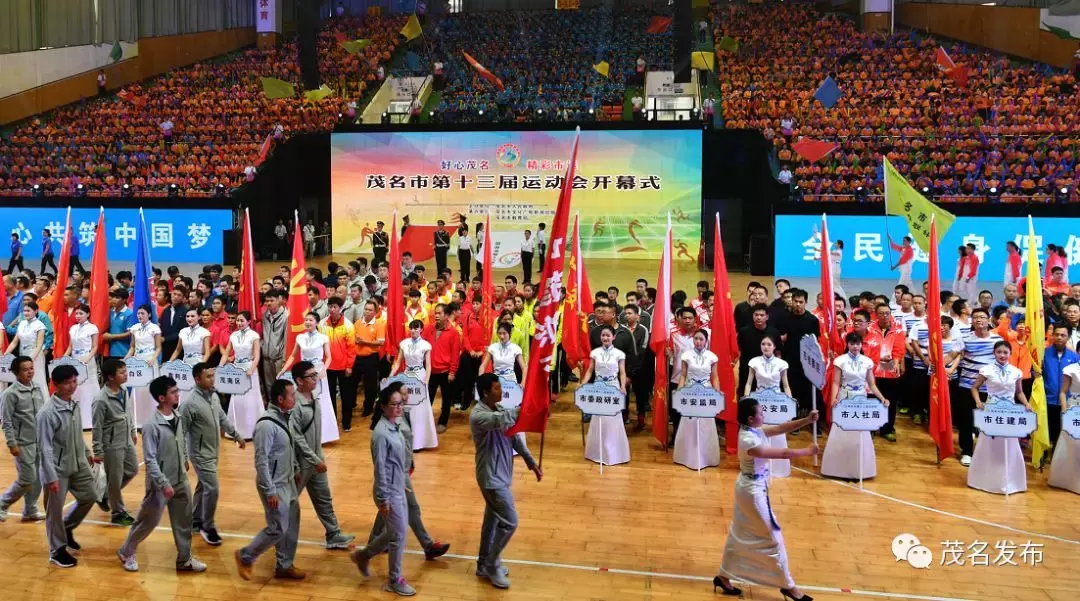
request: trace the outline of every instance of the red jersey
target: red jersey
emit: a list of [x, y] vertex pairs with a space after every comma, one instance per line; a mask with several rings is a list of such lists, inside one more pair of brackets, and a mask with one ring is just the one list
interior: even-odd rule
[[912, 245], [900, 245], [893, 243], [890, 238], [890, 246], [892, 249], [901, 252], [897, 265], [904, 265], [909, 263], [913, 260], [914, 252]]
[[432, 347], [431, 356], [432, 372], [436, 374], [445, 373], [455, 375], [458, 369], [462, 350], [462, 338], [460, 332], [449, 324], [444, 330], [437, 330], [434, 324], [429, 324], [424, 328], [422, 336]]

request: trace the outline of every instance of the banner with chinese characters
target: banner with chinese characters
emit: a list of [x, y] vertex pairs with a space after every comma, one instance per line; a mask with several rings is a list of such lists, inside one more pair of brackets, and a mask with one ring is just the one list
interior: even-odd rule
[[[223, 259], [223, 232], [232, 228], [232, 211], [225, 209], [187, 210], [144, 209], [152, 256], [156, 263], [220, 263]], [[0, 223], [5, 223], [10, 234], [18, 234], [23, 246], [23, 256], [29, 259], [40, 257], [42, 248], [41, 241], [43, 230], [50, 229], [54, 254], [59, 257], [64, 236], [66, 207], [36, 208], [14, 207], [0, 207]], [[136, 236], [139, 220], [138, 209], [105, 209], [108, 256], [109, 261], [134, 261], [137, 247]], [[73, 208], [71, 212], [71, 224], [77, 231], [80, 255], [87, 264], [92, 251], [100, 209], [96, 208]]]
[[[490, 209], [493, 229], [505, 247], [495, 262], [500, 265], [516, 264], [518, 247], [506, 240], [519, 241], [526, 227], [535, 234], [541, 221], [550, 228], [572, 145], [574, 131], [531, 132], [426, 132], [333, 134], [331, 145], [331, 173], [334, 252], [348, 254], [370, 253], [371, 234], [378, 219], [388, 223], [395, 208], [417, 225], [430, 225], [442, 218], [453, 233], [464, 217], [472, 231]], [[582, 131], [572, 209], [581, 213], [582, 249], [586, 258], [659, 259], [666, 232], [666, 213], [672, 213], [675, 260], [696, 261], [701, 231], [701, 130], [696, 130]]]
[[281, 3], [277, 0], [257, 0], [254, 2], [255, 8], [256, 32], [259, 33], [282, 32], [282, 14]]
[[[899, 273], [889, 268], [899, 260], [900, 251], [890, 248], [889, 237], [899, 246], [904, 236], [911, 234], [903, 217], [829, 215], [828, 222], [830, 242], [844, 241], [840, 276], [844, 278], [897, 280]], [[940, 244], [941, 250], [939, 267], [944, 278], [952, 279], [958, 260], [957, 247], [972, 243], [980, 260], [978, 278], [979, 282], [1003, 282], [1008, 253], [1005, 243], [1011, 241], [1020, 246], [1022, 258], [1026, 259], [1029, 241], [1027, 217], [970, 217], [958, 216]], [[775, 263], [774, 272], [777, 276], [817, 278], [820, 272], [820, 215], [776, 215], [774, 232]], [[1051, 243], [1065, 248], [1069, 265], [1080, 264], [1080, 218], [1034, 218], [1035, 240], [1039, 260], [1044, 262], [1046, 245]], [[927, 278], [928, 254], [915, 247], [913, 278], [917, 283]]]

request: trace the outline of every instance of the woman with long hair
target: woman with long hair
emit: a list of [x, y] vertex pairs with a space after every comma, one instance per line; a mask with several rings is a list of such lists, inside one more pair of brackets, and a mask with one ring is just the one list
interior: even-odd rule
[[[868, 431], [846, 431], [837, 426], [830, 429], [821, 464], [821, 475], [852, 480], [873, 478], [876, 474], [876, 457], [872, 439]], [[889, 400], [883, 396], [876, 384], [873, 372], [875, 365], [873, 360], [862, 354], [863, 337], [855, 331], [845, 337], [847, 352], [833, 360], [834, 375], [830, 395], [832, 406], [848, 398], [867, 395], [869, 391], [882, 402], [885, 407], [889, 407]], [[861, 471], [859, 456], [862, 452]]]
[[18, 324], [15, 335], [7, 346], [6, 353], [11, 355], [17, 347], [20, 355], [29, 357], [33, 361], [35, 370], [33, 381], [40, 389], [45, 399], [50, 398], [45, 373], [44, 342], [46, 327], [37, 316], [38, 306], [33, 300], [25, 303], [22, 309], [23, 318]]
[[328, 337], [318, 329], [320, 318], [316, 312], [308, 312], [304, 318], [304, 332], [298, 335], [282, 369], [277, 376], [281, 378], [297, 361], [307, 361], [313, 363], [319, 374], [318, 402], [320, 407], [323, 444], [338, 440], [340, 436], [334, 410], [334, 404], [329, 392], [326, 368], [331, 359], [331, 350]]
[[[682, 416], [676, 435], [673, 456], [674, 461], [691, 469], [700, 469], [719, 465], [721, 460], [718, 434], [714, 418], [699, 418]], [[702, 328], [693, 334], [693, 347], [685, 351], [676, 359], [682, 363], [681, 374], [679, 380], [679, 388], [692, 384], [700, 384], [719, 391], [718, 357], [707, 348], [708, 332]]]
[[244, 440], [250, 440], [253, 436], [256, 423], [263, 413], [264, 406], [257, 375], [261, 352], [260, 335], [251, 328], [252, 314], [248, 311], [240, 311], [236, 318], [237, 330], [230, 334], [228, 344], [222, 353], [220, 365], [224, 365], [232, 359], [232, 363], [238, 368], [244, 371], [251, 380], [251, 386], [247, 393], [232, 396], [228, 407], [228, 417]]
[[70, 356], [84, 364], [87, 375], [86, 379], [83, 383], [78, 385], [73, 398], [79, 405], [83, 421], [84, 429], [91, 429], [93, 425], [92, 412], [93, 400], [100, 388], [96, 358], [100, 338], [98, 328], [89, 320], [90, 308], [87, 304], [81, 304], [74, 309], [75, 324], [69, 329], [70, 343], [64, 356]]
[[[608, 416], [595, 416], [590, 420], [585, 450], [585, 458], [606, 465], [614, 465], [630, 461], [630, 449], [621, 413]], [[581, 381], [588, 382], [595, 374], [595, 381], [619, 389], [625, 397], [627, 386], [627, 379], [625, 371], [625, 354], [613, 346], [615, 331], [610, 325], [602, 325], [600, 331], [601, 346], [591, 351], [589, 365]]]
[[[426, 386], [431, 372], [431, 345], [421, 337], [424, 325], [421, 320], [413, 320], [409, 325], [409, 337], [401, 341], [398, 352], [390, 371], [391, 377], [401, 369], [405, 375], [413, 377]], [[437, 447], [438, 443], [435, 423], [430, 398], [408, 408], [409, 421], [413, 431], [413, 450]]]
[[[787, 373], [789, 365], [786, 361], [775, 356], [777, 346], [776, 341], [772, 336], [767, 334], [762, 339], [760, 346], [762, 355], [751, 359], [748, 364], [749, 372], [743, 395], [748, 397], [753, 390], [773, 390], [791, 396]], [[790, 477], [790, 461], [783, 459], [772, 460], [770, 467], [770, 472], [773, 477]], [[787, 448], [786, 435], [769, 438], [770, 447], [779, 449]]]
[[179, 342], [169, 360], [177, 360], [182, 358], [183, 362], [193, 367], [202, 362], [210, 355], [210, 334], [209, 330], [201, 326], [197, 309], [192, 308], [187, 310], [185, 318], [188, 325], [179, 332]]
[[[486, 373], [489, 366], [497, 377], [511, 379], [520, 384], [524, 382], [527, 367], [523, 359], [523, 349], [511, 340], [514, 329], [513, 323], [500, 322], [497, 326], [497, 333], [498, 341], [488, 346], [479, 369], [479, 373]], [[521, 374], [520, 378], [517, 373]]]
[[[967, 483], [969, 487], [997, 494], [1009, 494], [1026, 491], [1026, 466], [1018, 438], [991, 437], [980, 431], [968, 472]], [[1008, 341], [999, 341], [994, 346], [994, 362], [981, 368], [972, 385], [971, 392], [977, 409], [984, 409], [978, 390], [985, 384], [988, 402], [1021, 403], [1027, 410], [1031, 407], [1022, 389], [1021, 383], [1023, 372], [1009, 362], [1011, 347]]]
[[[134, 357], [146, 361], [151, 371], [151, 379], [158, 377], [159, 361], [162, 344], [162, 333], [158, 325], [151, 321], [151, 312], [156, 310], [147, 303], [138, 307], [136, 313], [137, 323], [129, 328], [131, 335], [131, 343], [126, 357]], [[132, 386], [132, 396], [134, 400], [135, 422], [137, 427], [152, 417], [158, 406], [158, 401], [151, 396], [148, 385]]]
[[735, 484], [734, 512], [729, 530], [719, 575], [713, 578], [714, 591], [719, 587], [725, 595], [739, 596], [743, 592], [732, 585], [730, 579], [735, 578], [770, 586], [778, 586], [784, 598], [799, 601], [812, 601], [812, 597], [802, 592], [796, 585], [790, 573], [784, 540], [769, 501], [768, 481], [770, 461], [815, 455], [819, 452], [816, 442], [803, 449], [773, 448], [767, 443], [770, 437], [786, 436], [791, 431], [811, 425], [818, 419], [818, 411], [813, 411], [804, 418], [772, 426], [765, 425], [762, 408], [756, 398], [748, 397], [739, 400], [737, 413], [740, 426], [738, 445], [740, 472]]

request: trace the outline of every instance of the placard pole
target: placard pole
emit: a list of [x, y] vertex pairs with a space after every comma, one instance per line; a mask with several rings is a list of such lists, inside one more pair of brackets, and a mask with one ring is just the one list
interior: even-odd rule
[[[812, 410], [817, 411], [817, 386], [811, 386], [812, 394]], [[813, 435], [812, 443], [816, 445], [818, 436], [818, 430], [817, 421], [814, 421], [812, 425], [812, 437]], [[816, 452], [813, 457], [813, 466], [818, 468], [818, 457]]]
[[[1009, 446], [1006, 439], [1004, 462], [1004, 492], [1006, 499], [1008, 499], [1009, 493]], [[990, 437], [991, 441], [993, 441], [993, 437]]]
[[603, 421], [603, 416], [596, 416], [598, 419], [598, 423], [599, 431], [598, 431], [600, 442], [599, 449], [600, 447], [600, 474], [603, 475], [604, 462], [603, 461], [603, 453], [604, 443], [602, 427]]
[[[701, 452], [700, 445], [699, 432], [699, 428], [700, 424], [698, 422], [699, 418], [689, 418], [693, 421], [695, 436], [695, 452], [697, 456], [696, 458], [700, 462]], [[700, 475], [701, 471], [700, 463], [697, 469], [698, 474]]]
[[859, 487], [860, 491], [863, 490], [863, 465], [864, 443], [865, 437], [862, 436], [863, 432], [859, 432], [859, 456], [858, 460], [859, 478]]

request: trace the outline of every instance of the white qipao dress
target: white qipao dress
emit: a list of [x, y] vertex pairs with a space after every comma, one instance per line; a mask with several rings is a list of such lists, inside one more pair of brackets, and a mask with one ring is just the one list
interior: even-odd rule
[[492, 368], [493, 374], [500, 378], [504, 378], [517, 381], [515, 369], [517, 362], [517, 357], [522, 355], [522, 350], [520, 346], [512, 342], [503, 343], [500, 341], [489, 345], [487, 351], [492, 359]]
[[[410, 425], [413, 433], [413, 450], [417, 450], [437, 447], [438, 443], [435, 420], [430, 399], [416, 404], [410, 404], [407, 408]], [[400, 343], [404, 364], [404, 373], [425, 383], [428, 375], [425, 368], [427, 355], [431, 352], [432, 348], [429, 342], [421, 338], [415, 339], [409, 337]], [[411, 398], [409, 403], [416, 403]]]
[[[719, 442], [714, 418], [698, 418], [681, 416], [678, 431], [675, 438], [673, 457], [674, 462], [695, 470], [719, 465], [721, 460]], [[678, 361], [687, 363], [686, 386], [698, 383], [711, 388], [711, 378], [712, 366], [718, 362], [717, 356], [706, 348], [700, 352], [692, 348], [680, 354]], [[725, 398], [725, 404], [734, 401]]]
[[[752, 359], [748, 362], [749, 368], [754, 372], [756, 390], [774, 390], [779, 392], [781, 388], [782, 375], [789, 367], [786, 361], [775, 356], [771, 357], [760, 356]], [[770, 464], [770, 476], [775, 477], [790, 477], [790, 459], [771, 459]], [[786, 434], [768, 437], [768, 445], [772, 448], [787, 448]]]
[[98, 328], [88, 320], [86, 323], [72, 325], [69, 331], [72, 357], [80, 361], [86, 361], [86, 368], [87, 376], [86, 381], [78, 386], [74, 394], [74, 398], [80, 409], [84, 430], [92, 429], [93, 425], [92, 412], [92, 401], [100, 389], [97, 362], [90, 356], [93, 344], [93, 336], [98, 335]]
[[[830, 429], [821, 464], [821, 474], [830, 477], [856, 480], [876, 477], [876, 457], [871, 434], [867, 431], [845, 431], [837, 425]], [[840, 387], [838, 396], [840, 400], [856, 396], [868, 396], [866, 383], [867, 373], [872, 372], [874, 365], [873, 360], [861, 354], [854, 357], [848, 352], [834, 359], [833, 367], [840, 370]], [[861, 473], [859, 456], [862, 452]]]
[[[19, 322], [16, 333], [19, 343], [16, 356], [31, 356], [38, 350], [37, 333], [47, 330], [44, 323], [36, 317], [31, 320], [23, 320]], [[50, 396], [46, 379], [45, 354], [43, 350], [34, 361], [35, 374], [32, 382], [38, 386], [47, 400]]]
[[[247, 393], [232, 396], [229, 403], [228, 416], [234, 425], [237, 431], [246, 441], [253, 437], [256, 422], [263, 413], [265, 408], [263, 402], [256, 372], [252, 377], [251, 387]], [[253, 346], [259, 343], [260, 337], [254, 330], [247, 328], [232, 333], [229, 338], [234, 358], [234, 366], [245, 371], [252, 369], [253, 353]]]
[[311, 332], [305, 331], [296, 338], [300, 349], [301, 360], [311, 362], [322, 375], [319, 382], [319, 387], [315, 390], [316, 400], [319, 404], [322, 430], [321, 439], [322, 444], [338, 440], [340, 436], [333, 405], [329, 392], [328, 382], [324, 370], [324, 347], [328, 342], [326, 335], [319, 331]]
[[[1019, 441], [1015, 438], [991, 437], [980, 432], [968, 472], [967, 483], [969, 487], [997, 494], [1009, 494], [1026, 491], [1026, 465]], [[985, 379], [987, 394], [987, 402], [1002, 400], [1009, 402], [1015, 402], [1016, 383], [1022, 378], [1022, 371], [1010, 364], [1002, 365], [995, 361], [989, 365], [984, 366], [978, 371]]]
[[185, 327], [179, 332], [179, 337], [182, 348], [182, 361], [187, 364], [193, 367], [197, 364], [202, 362], [206, 359], [203, 355], [204, 345], [204, 340], [210, 336], [210, 331], [198, 325], [194, 327]]
[[[151, 322], [145, 324], [137, 323], [129, 328], [132, 338], [131, 343], [134, 349], [134, 357], [146, 361], [150, 366], [152, 379], [159, 375], [159, 369], [156, 342], [156, 337], [161, 335], [161, 331], [158, 325]], [[156, 410], [157, 404], [150, 394], [148, 385], [131, 387], [131, 393], [134, 400], [135, 422], [138, 427], [151, 418]]]
[[[1065, 489], [1080, 494], [1080, 440], [1074, 438], [1062, 429], [1059, 435], [1051, 463], [1048, 484], [1053, 487]], [[1070, 376], [1071, 380], [1070, 388], [1066, 392], [1066, 403], [1062, 410], [1068, 410], [1080, 404], [1080, 364], [1073, 364], [1064, 368], [1064, 375]], [[1050, 406], [1048, 410], [1056, 410], [1055, 406]]]
[[[630, 462], [630, 450], [621, 412], [612, 416], [593, 416], [589, 424], [585, 450], [585, 458], [593, 462], [613, 465]], [[625, 354], [619, 349], [601, 346], [591, 351], [590, 356], [593, 366], [596, 381], [619, 389], [619, 361], [625, 361]]]

